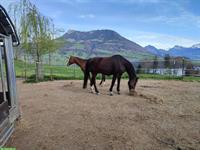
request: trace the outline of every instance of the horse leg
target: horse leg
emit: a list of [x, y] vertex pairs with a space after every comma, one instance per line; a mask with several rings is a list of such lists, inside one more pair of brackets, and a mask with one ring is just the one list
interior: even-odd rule
[[90, 85], [91, 93], [94, 93], [93, 88], [94, 87], [92, 87], [94, 83], [92, 83], [92, 79], [90, 74], [89, 73]]
[[115, 83], [116, 79], [116, 75], [113, 75], [111, 86], [109, 90], [110, 92], [110, 96], [114, 95], [113, 94], [112, 89], [113, 91], [113, 87]]
[[120, 74], [117, 78], [117, 92], [120, 96], [120, 84], [121, 76]]
[[[94, 91], [93, 87], [94, 83], [91, 77], [90, 80], [90, 87], [91, 93], [94, 93]], [[93, 75], [92, 74], [92, 76], [93, 76]]]
[[96, 86], [96, 75], [98, 74], [92, 74], [92, 82], [94, 86], [96, 94], [99, 94], [99, 92]]
[[105, 76], [106, 75], [102, 74], [102, 78], [100, 84], [98, 85], [102, 85], [102, 83], [105, 84]]
[[105, 84], [105, 76], [106, 75], [102, 74], [102, 80], [104, 86]]
[[102, 78], [101, 81], [99, 84], [101, 86], [103, 82]]

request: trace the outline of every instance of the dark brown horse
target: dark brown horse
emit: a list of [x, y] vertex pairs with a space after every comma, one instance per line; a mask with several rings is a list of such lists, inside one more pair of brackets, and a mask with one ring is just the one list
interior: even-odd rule
[[[85, 68], [87, 60], [88, 59], [83, 59], [78, 57], [72, 56], [71, 55], [67, 64], [67, 66], [72, 65], [70, 64], [75, 64], [79, 66], [83, 72], [85, 72]], [[102, 74], [102, 79], [100, 83], [101, 86], [103, 82], [104, 84], [105, 80], [105, 75]]]
[[113, 95], [112, 91], [116, 80], [117, 78], [117, 91], [119, 95], [120, 93], [120, 80], [123, 73], [126, 72], [128, 73], [129, 79], [128, 83], [129, 91], [131, 95], [135, 93], [135, 89], [138, 79], [134, 68], [132, 64], [126, 59], [120, 55], [113, 55], [115, 56], [107, 57], [98, 57], [92, 58], [87, 60], [84, 76], [84, 81], [83, 88], [85, 88], [87, 87], [87, 83], [89, 76], [90, 73], [92, 73], [92, 77], [90, 85], [95, 87], [95, 91], [98, 95], [99, 93], [99, 92], [96, 86], [96, 75], [99, 73], [101, 73], [105, 75], [113, 75], [112, 82], [112, 83], [109, 90], [110, 91], [110, 95]]

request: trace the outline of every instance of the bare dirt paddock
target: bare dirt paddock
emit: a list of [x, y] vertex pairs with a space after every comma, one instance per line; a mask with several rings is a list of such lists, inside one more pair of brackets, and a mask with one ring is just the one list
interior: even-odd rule
[[121, 88], [121, 95], [114, 94], [114, 96], [109, 96], [107, 92], [111, 81], [107, 80], [105, 87], [99, 87], [100, 95], [91, 94], [88, 90], [82, 89], [82, 81], [57, 81], [34, 84], [23, 84], [22, 81], [18, 81], [19, 97], [21, 105], [22, 117], [21, 121], [17, 123], [16, 129], [13, 135], [6, 145], [9, 147], [15, 147], [19, 150], [109, 150], [127, 150], [131, 149], [138, 150], [156, 150], [164, 149], [191, 150], [195, 149], [200, 150], [200, 83], [196, 82], [167, 81], [149, 80], [140, 80], [137, 87], [138, 96], [129, 96], [128, 91], [127, 80], [122, 81]]

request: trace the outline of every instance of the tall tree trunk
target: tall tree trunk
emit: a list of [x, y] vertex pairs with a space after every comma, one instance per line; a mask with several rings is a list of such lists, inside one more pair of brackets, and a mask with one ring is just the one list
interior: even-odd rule
[[40, 81], [44, 79], [43, 70], [43, 68], [41, 58], [39, 53], [38, 46], [36, 49], [37, 54], [36, 55], [36, 82]]

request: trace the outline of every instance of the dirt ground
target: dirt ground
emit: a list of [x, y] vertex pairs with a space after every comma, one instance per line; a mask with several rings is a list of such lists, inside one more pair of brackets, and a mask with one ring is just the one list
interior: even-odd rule
[[99, 87], [100, 95], [90, 93], [89, 89], [82, 89], [82, 81], [60, 81], [46, 82], [34, 84], [25, 84], [18, 80], [18, 90], [22, 114], [22, 120], [17, 123], [15, 132], [7, 143], [7, 147], [15, 147], [19, 150], [113, 150], [158, 150], [162, 149], [167, 150], [171, 149], [184, 150], [200, 150], [200, 82], [194, 82], [170, 81], [148, 80], [140, 80], [137, 87], [137, 96], [129, 96], [128, 91], [127, 80], [122, 81], [121, 86], [121, 95], [117, 95], [115, 91], [113, 96], [109, 96], [108, 93], [109, 86], [111, 81], [107, 79], [105, 87]]

